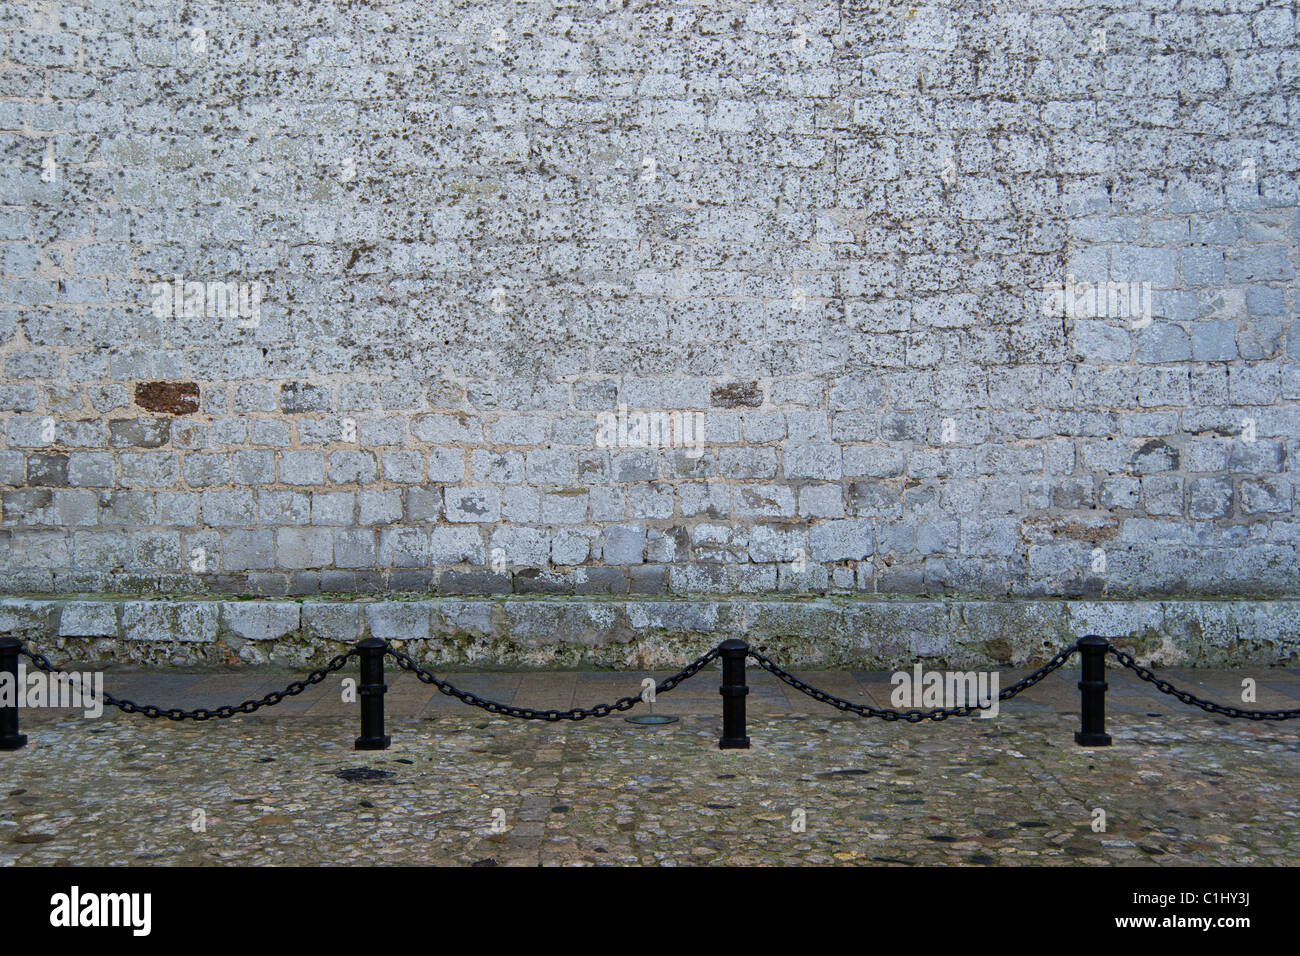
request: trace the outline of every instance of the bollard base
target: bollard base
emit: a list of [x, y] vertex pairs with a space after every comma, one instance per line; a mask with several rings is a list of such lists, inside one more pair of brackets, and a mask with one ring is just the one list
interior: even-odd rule
[[391, 736], [386, 735], [381, 737], [371, 738], [358, 737], [355, 741], [354, 749], [370, 751], [389, 749], [391, 741]]
[[0, 751], [11, 751], [19, 749], [27, 745], [28, 740], [27, 734], [17, 734], [10, 736], [0, 737]]
[[736, 749], [750, 749], [750, 738], [746, 736], [741, 738], [721, 738], [719, 741], [719, 749], [723, 750]]
[[1110, 746], [1113, 740], [1109, 734], [1101, 733], [1085, 733], [1076, 731], [1074, 737], [1076, 744], [1080, 746], [1092, 747], [1103, 746]]

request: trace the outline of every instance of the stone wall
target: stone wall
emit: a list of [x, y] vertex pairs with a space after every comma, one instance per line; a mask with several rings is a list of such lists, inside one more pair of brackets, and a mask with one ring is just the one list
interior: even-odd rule
[[[725, 608], [773, 606], [803, 658], [850, 646], [859, 662], [882, 661], [843, 608], [981, 606], [1011, 629], [1069, 598], [1111, 603], [1135, 635], [1159, 602], [1227, 601], [1231, 635], [1300, 591], [1293, 461], [1300, 446], [1300, 324], [1296, 323], [1300, 190], [1300, 44], [1293, 1], [880, 3], [588, 2], [0, 2], [0, 591], [57, 610], [77, 595], [112, 609], [115, 638], [137, 641], [125, 609], [170, 596], [198, 617], [265, 599], [267, 609], [362, 596], [384, 608], [397, 593], [496, 609], [482, 660], [532, 660], [517, 647], [570, 641], [569, 658], [618, 663], [599, 645], [649, 639], [644, 606], [713, 607], [725, 629], [755, 626]], [[959, 638], [940, 629], [909, 650], [962, 657]], [[1197, 660], [1201, 640], [1173, 624], [1159, 632]], [[675, 627], [655, 659], [684, 654], [691, 628]], [[1293, 636], [1266, 639], [1269, 659], [1287, 661], [1300, 644]], [[317, 647], [300, 617], [276, 635]], [[554, 612], [558, 634], [510, 622]], [[550, 607], [589, 608], [595, 624], [576, 623]], [[459, 631], [432, 612], [432, 644]]]
[[559, 598], [450, 597], [343, 600], [325, 597], [223, 601], [214, 599], [0, 599], [0, 631], [15, 634], [52, 655], [76, 660], [165, 662], [180, 665], [282, 664], [319, 665], [366, 636], [392, 641], [417, 658], [452, 668], [588, 666], [624, 668], [674, 668], [738, 634], [781, 662], [820, 667], [908, 667], [918, 660], [957, 668], [1038, 665], [1089, 632], [1109, 635], [1147, 661], [1193, 666], [1271, 666], [1295, 661], [1300, 602], [1289, 600], [1252, 601], [1033, 599], [1006, 601], [853, 598], [701, 597], [628, 598], [619, 601]]

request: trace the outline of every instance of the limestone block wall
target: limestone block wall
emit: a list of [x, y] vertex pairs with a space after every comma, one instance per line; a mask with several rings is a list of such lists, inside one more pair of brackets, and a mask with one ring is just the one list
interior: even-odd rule
[[[1276, 0], [870, 3], [599, 0], [167, 3], [151, 0], [0, 3], [0, 592], [31, 600], [183, 598], [192, 602], [360, 596], [611, 602], [621, 615], [640, 600], [761, 600], [792, 608], [905, 598], [980, 601], [1228, 599], [1246, 611], [1297, 596], [1300, 571], [1293, 461], [1300, 446], [1300, 326], [1296, 322], [1300, 194], [1300, 57], [1296, 3]], [[824, 640], [846, 639], [853, 625], [839, 615]]]

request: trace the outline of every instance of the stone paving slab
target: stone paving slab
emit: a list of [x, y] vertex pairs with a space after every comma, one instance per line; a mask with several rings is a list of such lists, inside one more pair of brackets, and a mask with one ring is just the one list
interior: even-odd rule
[[[312, 687], [298, 699], [250, 716], [196, 725], [110, 713], [98, 721], [59, 711], [23, 711], [29, 747], [0, 755], [0, 865], [365, 863], [550, 864], [1042, 864], [1046, 865], [1300, 864], [1300, 724], [1217, 719], [1142, 686], [1110, 708], [1113, 748], [1078, 748], [1071, 742], [1079, 708], [1075, 674], [1056, 673], [1003, 707], [1000, 717], [912, 725], [848, 717], [804, 697], [786, 698], [768, 674], [751, 674], [752, 697], [750, 751], [718, 751], [719, 706], [711, 673], [660, 699], [659, 710], [679, 714], [680, 722], [656, 729], [637, 728], [619, 718], [556, 724], [500, 718], [466, 708], [405, 675], [390, 675], [390, 751], [355, 753], [356, 707], [340, 703], [337, 686]], [[639, 674], [454, 674], [456, 682], [525, 705], [592, 691], [609, 700], [638, 689]], [[158, 693], [159, 703], [192, 705], [184, 694], [230, 691], [229, 703], [285, 682], [273, 675], [112, 674], [108, 682]], [[1300, 681], [1281, 670], [1260, 683], [1258, 707], [1286, 706]], [[820, 686], [852, 687], [855, 675], [810, 673]], [[1205, 683], [1240, 687], [1236, 672], [1202, 674]], [[1106, 811], [1106, 832], [1093, 832], [1096, 809]], [[191, 829], [198, 810], [204, 813], [206, 832]], [[1111, 674], [1112, 687], [1130, 683], [1128, 675]], [[806, 832], [791, 829], [802, 811]]]

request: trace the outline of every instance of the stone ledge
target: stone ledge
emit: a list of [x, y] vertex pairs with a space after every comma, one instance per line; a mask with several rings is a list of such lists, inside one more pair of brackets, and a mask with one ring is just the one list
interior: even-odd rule
[[520, 598], [507, 596], [413, 600], [246, 600], [100, 598], [0, 598], [0, 632], [16, 633], [50, 656], [83, 662], [106, 661], [178, 665], [317, 664], [363, 637], [373, 636], [399, 642], [418, 659], [446, 667], [675, 667], [726, 638], [740, 634], [788, 666], [876, 669], [902, 667], [922, 658], [936, 666], [995, 667], [1036, 665], [1087, 632], [1119, 637], [1144, 658], [1165, 665], [1218, 667], [1290, 665], [1300, 659], [1300, 599], [1147, 601], [1025, 600], [762, 599], [746, 597], [675, 599]]

